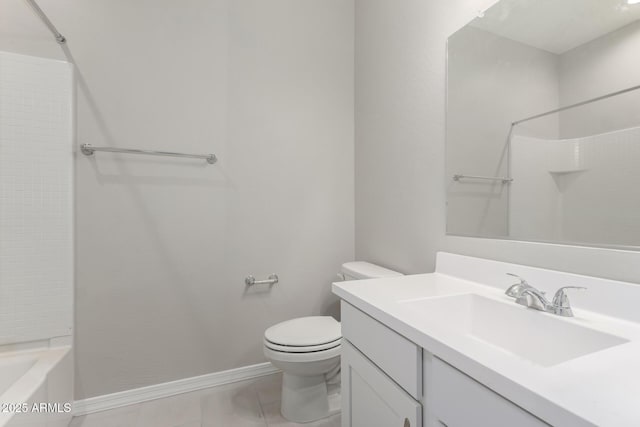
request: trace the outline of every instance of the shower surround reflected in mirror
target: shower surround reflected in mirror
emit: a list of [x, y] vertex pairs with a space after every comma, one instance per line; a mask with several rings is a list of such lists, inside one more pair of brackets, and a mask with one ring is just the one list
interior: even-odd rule
[[640, 56], [640, 4], [630, 4], [625, 0], [502, 0], [451, 36], [447, 48], [447, 233], [454, 235], [613, 247], [640, 248]]

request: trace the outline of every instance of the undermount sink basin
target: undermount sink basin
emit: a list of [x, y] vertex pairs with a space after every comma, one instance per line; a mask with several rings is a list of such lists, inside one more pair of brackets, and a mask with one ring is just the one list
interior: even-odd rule
[[495, 300], [474, 294], [466, 294], [453, 296], [406, 301], [402, 303], [419, 315], [422, 321], [431, 322], [439, 328], [484, 344], [494, 346], [539, 365], [549, 367], [582, 356], [628, 342], [628, 340], [569, 322], [565, 319], [520, 306]]

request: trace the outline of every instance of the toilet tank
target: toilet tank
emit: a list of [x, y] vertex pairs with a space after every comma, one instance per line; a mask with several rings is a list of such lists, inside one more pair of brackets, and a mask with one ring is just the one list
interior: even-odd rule
[[353, 280], [370, 279], [392, 277], [402, 276], [403, 274], [377, 265], [366, 262], [358, 261], [345, 263], [343, 264], [339, 276], [342, 280]]

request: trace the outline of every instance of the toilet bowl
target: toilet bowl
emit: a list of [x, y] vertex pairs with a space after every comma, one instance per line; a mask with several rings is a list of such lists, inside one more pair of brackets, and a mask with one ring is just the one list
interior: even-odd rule
[[[340, 360], [342, 336], [340, 323], [330, 316], [308, 316], [285, 321], [266, 329], [264, 336], [264, 354], [271, 363], [283, 372], [281, 414], [290, 421], [301, 423], [310, 422], [327, 417], [340, 411]], [[365, 262], [352, 262], [343, 264], [340, 279], [345, 280], [367, 279], [397, 276], [402, 274]]]
[[274, 366], [283, 371], [283, 379], [281, 409], [282, 415], [289, 420], [300, 423], [308, 422], [323, 418], [339, 410], [339, 399], [334, 396], [333, 403], [329, 392], [328, 383], [333, 379], [328, 377], [333, 376], [334, 382], [338, 382], [341, 346], [341, 324], [330, 316], [312, 316], [285, 321], [266, 330], [264, 341], [264, 353]]

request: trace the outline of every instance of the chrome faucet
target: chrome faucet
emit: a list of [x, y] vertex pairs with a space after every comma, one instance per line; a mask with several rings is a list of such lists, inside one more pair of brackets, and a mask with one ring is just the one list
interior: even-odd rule
[[521, 281], [509, 287], [505, 292], [505, 294], [516, 299], [516, 303], [531, 308], [541, 311], [547, 312], [566, 317], [573, 317], [573, 314], [568, 297], [565, 291], [567, 289], [573, 289], [584, 290], [587, 288], [572, 286], [566, 286], [559, 289], [555, 294], [551, 302], [547, 299], [545, 293], [528, 284], [526, 280], [512, 273], [506, 273], [517, 278]]

